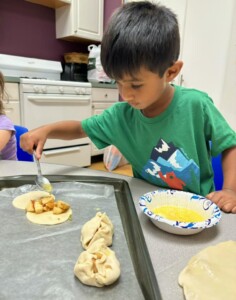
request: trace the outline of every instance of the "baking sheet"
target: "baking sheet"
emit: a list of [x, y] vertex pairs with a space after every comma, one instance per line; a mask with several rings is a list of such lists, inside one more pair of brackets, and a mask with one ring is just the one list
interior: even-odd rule
[[[104, 299], [104, 297], [108, 299], [161, 299], [153, 269], [133, 203], [128, 184], [123, 180], [93, 177], [67, 176], [48, 176], [49, 180], [53, 182], [54, 190], [53, 194], [59, 199], [66, 201], [71, 205], [73, 213], [72, 220], [53, 226], [38, 225], [31, 223], [26, 219], [24, 211], [14, 208], [11, 203], [15, 196], [37, 188], [32, 184], [34, 176], [20, 176], [12, 178], [1, 178], [0, 183], [1, 192], [0, 213], [1, 236], [0, 240], [1, 246], [0, 269], [0, 299], [59, 299]], [[82, 225], [92, 218], [99, 211], [106, 212], [114, 225], [114, 233], [112, 249], [114, 250], [121, 265], [121, 278], [111, 286], [100, 288], [85, 286], [74, 276], [73, 269], [79, 255], [83, 250], [80, 241], [80, 233]]]

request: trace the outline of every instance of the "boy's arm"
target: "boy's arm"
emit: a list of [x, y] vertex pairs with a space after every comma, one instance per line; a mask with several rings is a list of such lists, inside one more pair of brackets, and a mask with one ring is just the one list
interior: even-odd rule
[[236, 147], [234, 147], [224, 151], [222, 154], [222, 165], [224, 177], [224, 181], [222, 190], [220, 191], [213, 192], [205, 196], [217, 204], [223, 211], [228, 212], [236, 213]]
[[20, 141], [20, 145], [23, 150], [33, 154], [34, 148], [35, 150], [36, 158], [40, 159], [43, 149], [45, 143], [48, 138], [55, 139], [60, 139], [69, 140], [86, 137], [86, 133], [82, 130], [81, 122], [77, 121], [62, 121], [42, 126], [38, 128], [31, 130], [23, 135], [21, 137]]
[[224, 177], [224, 181], [223, 188], [225, 190], [231, 190], [235, 192], [236, 194], [236, 147], [225, 150], [222, 154], [222, 165]]

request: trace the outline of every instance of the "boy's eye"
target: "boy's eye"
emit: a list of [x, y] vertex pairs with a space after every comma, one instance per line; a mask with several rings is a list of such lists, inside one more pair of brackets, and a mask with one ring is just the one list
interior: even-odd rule
[[134, 89], [138, 89], [142, 87], [142, 84], [136, 85], [138, 84], [133, 84], [130, 86]]

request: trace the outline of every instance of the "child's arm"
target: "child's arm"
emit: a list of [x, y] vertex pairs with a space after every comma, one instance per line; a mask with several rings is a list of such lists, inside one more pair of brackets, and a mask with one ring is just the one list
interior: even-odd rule
[[36, 158], [40, 159], [43, 149], [45, 143], [48, 138], [55, 139], [60, 139], [69, 140], [86, 137], [87, 135], [83, 130], [80, 121], [63, 121], [46, 125], [45, 125], [30, 131], [21, 136], [20, 143], [21, 148], [25, 151], [30, 152], [28, 153], [33, 153], [34, 149], [35, 149]]
[[5, 148], [5, 147], [9, 141], [11, 137], [12, 133], [12, 131], [10, 130], [0, 130], [0, 151]]
[[205, 196], [217, 204], [223, 211], [228, 212], [236, 213], [236, 147], [223, 151], [222, 156], [222, 165], [224, 177], [224, 180], [223, 189], [220, 191], [213, 192]]

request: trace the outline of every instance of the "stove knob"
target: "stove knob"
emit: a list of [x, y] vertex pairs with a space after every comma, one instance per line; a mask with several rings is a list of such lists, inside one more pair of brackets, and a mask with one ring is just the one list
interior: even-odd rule
[[34, 87], [33, 85], [33, 88], [34, 92], [39, 93], [39, 87], [35, 85]]
[[64, 89], [61, 85], [59, 88], [59, 91], [62, 95], [64, 93]]
[[45, 93], [47, 93], [47, 89], [46, 86], [43, 86], [42, 88], [42, 92]]
[[86, 90], [87, 89], [83, 88], [82, 87], [81, 92], [83, 95], [86, 94]]

